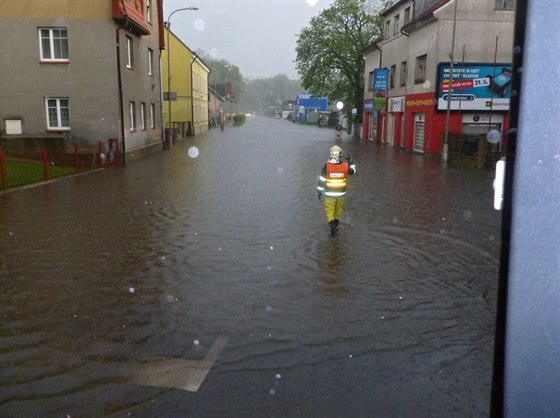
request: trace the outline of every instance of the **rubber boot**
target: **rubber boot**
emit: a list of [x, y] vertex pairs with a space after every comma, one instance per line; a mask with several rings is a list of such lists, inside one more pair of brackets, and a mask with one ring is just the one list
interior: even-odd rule
[[336, 228], [335, 221], [330, 221], [329, 224], [331, 231], [331, 235], [334, 236], [336, 235]]

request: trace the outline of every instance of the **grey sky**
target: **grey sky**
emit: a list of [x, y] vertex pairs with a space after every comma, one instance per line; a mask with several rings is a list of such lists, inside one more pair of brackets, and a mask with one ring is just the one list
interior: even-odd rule
[[301, 29], [309, 25], [310, 19], [334, 3], [334, 0], [164, 0], [164, 18], [165, 22], [174, 10], [191, 6], [199, 7], [198, 11], [181, 11], [174, 14], [171, 19], [171, 29], [191, 50], [203, 49], [216, 59], [224, 59], [239, 67], [243, 77], [271, 77], [278, 74], [285, 74], [293, 79], [297, 77], [294, 63], [296, 39]]

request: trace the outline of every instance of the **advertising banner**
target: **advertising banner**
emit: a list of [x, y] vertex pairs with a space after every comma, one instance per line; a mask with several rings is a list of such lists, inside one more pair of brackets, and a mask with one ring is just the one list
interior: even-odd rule
[[512, 68], [511, 64], [473, 63], [460, 63], [454, 64], [452, 82], [451, 81], [449, 63], [439, 63], [437, 73], [437, 111], [446, 111], [450, 99], [450, 110], [503, 111], [509, 111], [510, 93], [510, 88]]
[[373, 103], [373, 109], [378, 110], [385, 110], [387, 106], [388, 78], [389, 72], [387, 68], [383, 68], [381, 69], [374, 69], [373, 84], [373, 94], [374, 98]]

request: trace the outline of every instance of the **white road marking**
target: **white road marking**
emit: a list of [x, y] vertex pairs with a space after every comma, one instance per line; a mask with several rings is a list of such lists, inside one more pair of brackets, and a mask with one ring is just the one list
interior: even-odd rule
[[134, 374], [132, 378], [133, 383], [149, 386], [171, 388], [193, 392], [197, 391], [228, 341], [229, 336], [220, 334], [202, 361], [198, 361], [176, 358], [154, 358], [143, 361]]

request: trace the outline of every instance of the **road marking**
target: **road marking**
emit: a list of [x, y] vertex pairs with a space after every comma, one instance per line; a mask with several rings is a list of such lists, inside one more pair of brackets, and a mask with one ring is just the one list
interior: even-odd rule
[[154, 358], [143, 361], [134, 374], [132, 378], [133, 383], [149, 386], [171, 388], [193, 392], [197, 392], [228, 340], [229, 336], [220, 334], [202, 361], [198, 361], [176, 358]]

